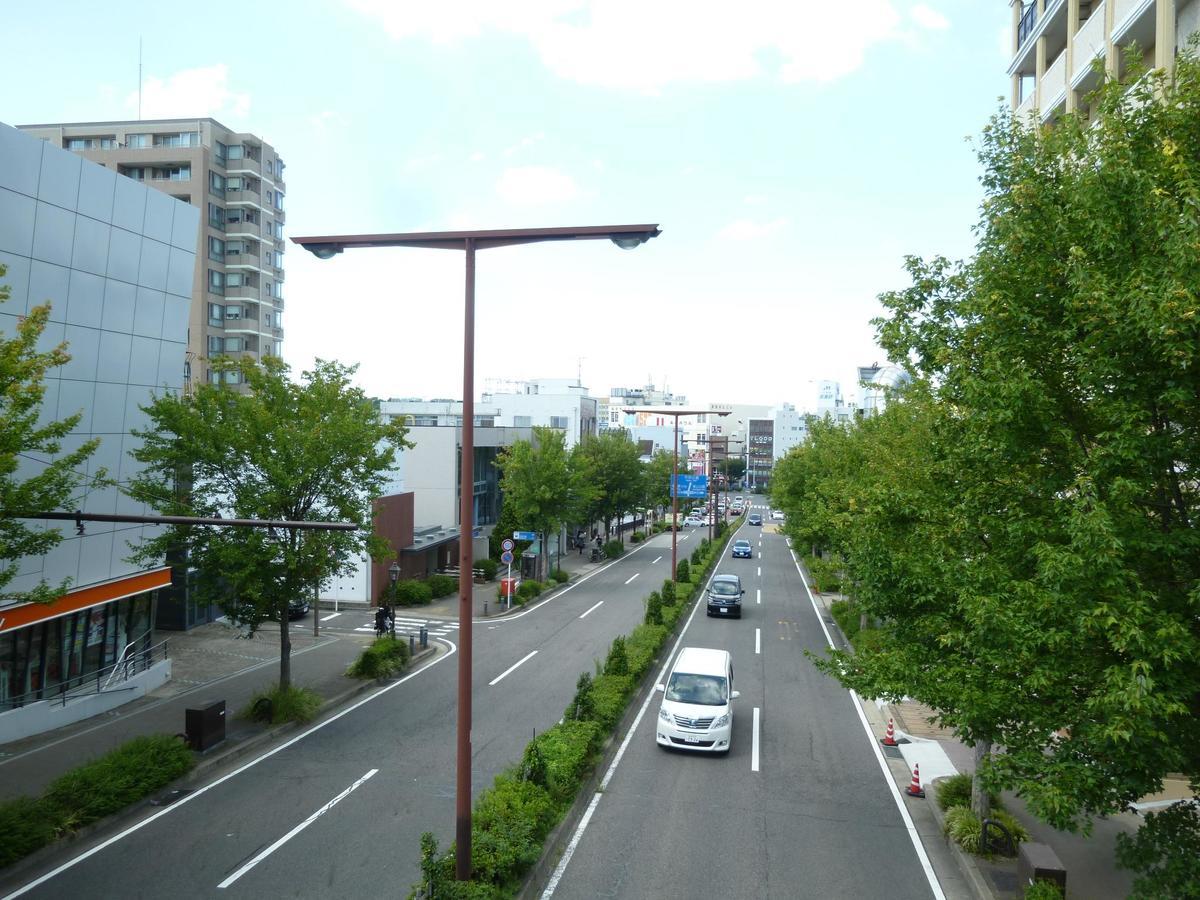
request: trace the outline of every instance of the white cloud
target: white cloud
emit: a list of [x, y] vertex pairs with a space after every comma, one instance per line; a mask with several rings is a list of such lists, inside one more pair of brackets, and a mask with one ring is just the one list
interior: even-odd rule
[[717, 233], [717, 237], [722, 240], [747, 241], [759, 239], [776, 233], [787, 227], [789, 223], [787, 219], [782, 217], [766, 222], [757, 222], [747, 219], [738, 219], [723, 228]]
[[[141, 117], [146, 119], [192, 117], [210, 117], [234, 120], [244, 119], [250, 112], [250, 94], [233, 91], [228, 85], [228, 68], [225, 64], [179, 71], [165, 79], [150, 77], [143, 83], [141, 101]], [[136, 114], [138, 107], [138, 92], [134, 91], [125, 97], [125, 108]]]
[[768, 198], [764, 195], [760, 194], [752, 194], [745, 197], [743, 201], [745, 205], [756, 206], [760, 206], [764, 205], [768, 202]]
[[[379, 22], [390, 37], [446, 43], [477, 37], [490, 31], [522, 36], [528, 40], [548, 68], [560, 77], [579, 82], [654, 94], [671, 83], [719, 83], [769, 76], [787, 82], [835, 80], [859, 68], [870, 46], [902, 37], [902, 19], [891, 0], [861, 0], [857, 3], [799, 3], [776, 0], [742, 0], [735, 15], [729, 15], [728, 5], [711, 0], [656, 0], [526, 0], [512, 5], [488, 0], [462, 0], [454, 4], [398, 4], [391, 0], [345, 0], [348, 7]], [[812, 35], [837, 35], [837, 40], [813, 40]], [[922, 4], [922, 15], [942, 18]]]
[[441, 153], [435, 153], [424, 156], [411, 158], [405, 161], [403, 170], [407, 173], [414, 173], [430, 169], [437, 166], [441, 162], [442, 158]]
[[511, 156], [519, 151], [527, 149], [546, 138], [544, 132], [539, 133], [522, 138], [518, 143], [505, 149], [503, 152], [504, 157]]
[[308, 120], [314, 130], [323, 134], [345, 128], [347, 123], [345, 117], [336, 111], [330, 110], [325, 110], [310, 116]]
[[482, 161], [486, 158], [485, 154], [481, 151], [474, 151], [469, 157], [469, 161], [477, 163]]
[[932, 30], [944, 30], [950, 27], [950, 21], [942, 14], [923, 3], [919, 3], [911, 9], [911, 16], [921, 27]]
[[573, 200], [579, 193], [576, 183], [570, 176], [554, 168], [540, 166], [511, 167], [502, 173], [496, 188], [498, 195], [509, 204], [520, 206], [542, 205]]

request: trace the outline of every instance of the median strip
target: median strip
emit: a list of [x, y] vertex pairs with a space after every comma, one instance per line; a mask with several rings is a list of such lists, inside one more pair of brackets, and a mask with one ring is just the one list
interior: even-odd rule
[[528, 654], [508, 669], [489, 682], [489, 686], [493, 686], [499, 682], [538, 653], [535, 649]]

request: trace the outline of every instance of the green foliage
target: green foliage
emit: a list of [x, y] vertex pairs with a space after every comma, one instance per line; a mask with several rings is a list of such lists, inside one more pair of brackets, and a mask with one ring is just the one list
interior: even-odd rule
[[662, 613], [663, 625], [669, 629], [673, 629], [678, 621], [686, 611], [685, 605], [676, 603], [668, 606], [664, 605], [662, 608]]
[[603, 553], [606, 559], [615, 559], [621, 556], [624, 551], [624, 544], [618, 539], [614, 539], [605, 542], [603, 546]]
[[955, 806], [971, 807], [972, 774], [968, 773], [958, 773], [937, 782], [936, 799], [939, 806], [943, 811]]
[[809, 555], [804, 557], [805, 565], [812, 577], [814, 584], [814, 589], [819, 592], [837, 593], [841, 591], [842, 572], [844, 563], [840, 556], [836, 554], [828, 559]]
[[634, 544], [642, 542], [645, 538], [645, 533], [640, 530], [634, 530], [630, 536], [630, 542]]
[[698, 569], [698, 570], [702, 568], [702, 562], [703, 556], [701, 547], [697, 546], [693, 551], [690, 558], [691, 567]]
[[192, 751], [175, 736], [159, 734], [134, 738], [116, 749], [61, 776], [50, 784], [43, 797], [44, 802], [58, 810], [61, 829], [74, 830], [120, 810], [158, 790], [189, 771], [195, 763]]
[[948, 809], [944, 822], [943, 829], [945, 834], [960, 847], [965, 851], [976, 855], [980, 855], [981, 825], [980, 820], [969, 807], [955, 806]]
[[622, 635], [613, 638], [603, 671], [605, 675], [628, 675], [629, 669], [625, 639]]
[[146, 468], [130, 482], [129, 495], [168, 515], [349, 522], [359, 526], [353, 531], [175, 526], [139, 546], [131, 559], [145, 565], [185, 551], [196, 579], [189, 582], [196, 603], [219, 603], [233, 619], [254, 629], [270, 618], [280, 622], [280, 687], [290, 683], [290, 642], [286, 611], [289, 599], [310, 594], [314, 584], [353, 570], [363, 550], [380, 559], [391, 553], [373, 533], [374, 500], [382, 494], [398, 450], [408, 445], [402, 424], [381, 422], [373, 401], [351, 383], [356, 369], [321, 360], [294, 382], [280, 357], [232, 360], [220, 356], [210, 362], [215, 371], [237, 371], [246, 388], [214, 383], [198, 384], [189, 394], [162, 392], [146, 407], [148, 427], [134, 433], [143, 443], [132, 455]]
[[676, 577], [677, 581], [682, 582], [689, 580], [690, 569], [688, 559], [680, 559], [677, 564], [676, 571]]
[[431, 574], [426, 580], [432, 598], [440, 598], [457, 593], [459, 579], [454, 576], [442, 574]]
[[647, 599], [644, 620], [645, 624], [662, 625], [662, 606], [661, 595], [656, 591], [651, 593]]
[[409, 664], [409, 648], [406, 641], [386, 636], [377, 639], [363, 650], [359, 658], [346, 670], [346, 675], [353, 678], [368, 679], [387, 678], [403, 670]]
[[642, 502], [646, 505], [653, 508], [662, 508], [671, 506], [670, 485], [671, 475], [673, 470], [674, 456], [672, 452], [660, 449], [655, 452], [644, 468], [644, 490]]
[[499, 563], [493, 558], [485, 557], [474, 561], [473, 567], [482, 570], [484, 578], [488, 581], [495, 580], [499, 567]]
[[582, 672], [577, 681], [576, 693], [565, 714], [565, 718], [571, 720], [587, 720], [593, 718], [594, 712], [593, 679], [589, 672]]
[[641, 462], [639, 448], [624, 429], [609, 429], [596, 436], [589, 436], [576, 445], [572, 452], [572, 468], [582, 484], [587, 487], [587, 494], [579, 493], [583, 498], [581, 513], [578, 517], [581, 521], [610, 521], [622, 513], [640, 505], [646, 492], [645, 471]]
[[551, 573], [551, 578], [558, 584], [563, 584], [569, 581], [570, 577], [568, 573], [560, 568]]
[[634, 680], [631, 674], [604, 674], [594, 680], [592, 693], [594, 704], [593, 718], [604, 733], [611, 732], [621, 718], [633, 689]]
[[601, 736], [598, 724], [592, 721], [570, 720], [553, 726], [533, 739], [530, 746], [535, 745], [545, 761], [547, 788], [557, 803], [566, 803], [570, 801], [581, 783], [591, 757]]
[[63, 816], [58, 807], [39, 798], [18, 797], [13, 799], [0, 802], [0, 833], [6, 837], [0, 844], [0, 868], [7, 866], [48, 844], [56, 839], [63, 824]]
[[543, 591], [544, 587], [541, 582], [532, 579], [528, 579], [521, 582], [517, 590], [517, 595], [523, 602], [536, 597]]
[[276, 687], [256, 693], [247, 705], [238, 713], [237, 717], [272, 724], [279, 724], [292, 721], [304, 723], [313, 720], [323, 702], [319, 694], [307, 688], [290, 685], [285, 688]]
[[1138, 873], [1131, 896], [1139, 900], [1189, 898], [1200, 896], [1200, 810], [1195, 797], [1191, 803], [1177, 803], [1160, 811], [1147, 813], [1144, 824], [1134, 836], [1119, 834], [1117, 838], [1117, 860], [1122, 867]]
[[676, 600], [676, 585], [671, 579], [665, 580], [661, 589], [661, 593], [662, 603], [664, 607], [669, 607], [674, 605]]
[[[428, 581], [413, 579], [398, 581], [395, 586], [394, 596], [397, 604], [407, 607], [417, 605], [428, 605], [432, 601], [434, 594]], [[450, 578], [457, 588], [457, 579]], [[444, 578], [449, 576], [436, 576]]]
[[637, 626], [626, 639], [626, 651], [630, 676], [634, 679], [640, 679], [653, 663], [668, 633], [668, 629], [660, 624], [647, 623]]
[[508, 895], [519, 886], [521, 877], [540, 857], [544, 838], [557, 817], [554, 801], [547, 790], [533, 782], [502, 775], [497, 777], [493, 787], [483, 792], [475, 803], [472, 825], [472, 881], [500, 887]]
[[1056, 883], [1043, 879], [1037, 879], [1032, 884], [1025, 887], [1023, 894], [1024, 900], [1062, 900], [1063, 893]]
[[[20, 519], [19, 512], [74, 509], [80, 492], [89, 485], [98, 486], [107, 481], [105, 471], [99, 470], [90, 478], [84, 476], [88, 461], [100, 443], [95, 437], [63, 453], [64, 439], [77, 428], [82, 412], [54, 421], [52, 407], [45, 411], [50, 414], [42, 418], [47, 373], [71, 360], [64, 343], [43, 352], [38, 349], [49, 319], [51, 304], [36, 305], [17, 320], [13, 336], [0, 335], [0, 433], [4, 436], [0, 452], [0, 550], [0, 591], [18, 574], [18, 561], [25, 556], [43, 556], [62, 540], [62, 533], [56, 528], [33, 527]], [[0, 603], [7, 599], [23, 601], [48, 602], [68, 591], [70, 580], [52, 586], [43, 581], [33, 589], [10, 597], [0, 593]], [[40, 463], [32, 473], [19, 464], [22, 458], [53, 461]], [[0, 285], [0, 305], [8, 300], [10, 293], [8, 286]], [[67, 297], [52, 298], [65, 310]], [[24, 478], [17, 479], [16, 473], [23, 470]], [[7, 270], [0, 264], [0, 278]], [[18, 312], [25, 312], [23, 300]]]

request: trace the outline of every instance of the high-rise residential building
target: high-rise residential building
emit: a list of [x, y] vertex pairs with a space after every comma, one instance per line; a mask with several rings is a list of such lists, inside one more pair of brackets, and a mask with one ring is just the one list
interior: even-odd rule
[[[195, 255], [194, 286], [188, 326], [187, 353], [184, 363], [184, 388], [218, 379], [209, 362], [215, 356], [263, 358], [282, 355], [283, 326], [284, 164], [275, 149], [253, 134], [234, 131], [211, 118], [20, 125], [19, 129], [199, 208], [201, 228]], [[238, 373], [224, 373], [222, 380], [235, 384]]]
[[1011, 107], [1020, 119], [1029, 120], [1036, 112], [1041, 122], [1050, 122], [1059, 113], [1077, 111], [1087, 115], [1087, 95], [1100, 81], [1093, 63], [1100, 59], [1104, 72], [1120, 77], [1126, 50], [1135, 45], [1146, 66], [1172, 71], [1175, 56], [1193, 33], [1200, 29], [1200, 0], [1013, 0], [1009, 0], [1012, 11], [1012, 58], [1008, 70], [1011, 80]]

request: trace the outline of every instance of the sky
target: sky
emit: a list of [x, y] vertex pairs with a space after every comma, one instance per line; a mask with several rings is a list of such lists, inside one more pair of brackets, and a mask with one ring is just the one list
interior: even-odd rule
[[[816, 380], [837, 379], [847, 397], [857, 396], [856, 367], [886, 360], [874, 340], [879, 293], [906, 288], [905, 255], [969, 257], [982, 189], [973, 142], [1008, 91], [1010, 11], [1002, 0], [742, 0], [738, 4], [668, 0], [457, 0], [296, 0], [205, 8], [204, 18], [184, 19], [176, 3], [60, 0], [3, 5], [5, 86], [0, 89], [0, 121], [16, 124], [137, 119], [140, 41], [142, 118], [211, 117], [272, 144], [286, 163], [285, 236], [656, 223], [662, 235], [632, 251], [599, 240], [489, 249], [477, 258], [475, 393], [533, 378], [579, 378], [594, 396], [652, 384], [698, 403], [816, 406]], [[356, 381], [373, 397], [461, 398], [464, 265], [458, 250], [358, 249], [323, 262], [290, 243], [285, 258], [284, 356], [296, 375], [321, 358], [358, 366]]]

